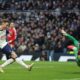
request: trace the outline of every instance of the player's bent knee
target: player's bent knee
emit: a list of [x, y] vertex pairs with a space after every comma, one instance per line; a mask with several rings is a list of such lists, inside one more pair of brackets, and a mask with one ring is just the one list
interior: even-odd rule
[[11, 56], [14, 60], [17, 56], [17, 55], [14, 51], [11, 53]]

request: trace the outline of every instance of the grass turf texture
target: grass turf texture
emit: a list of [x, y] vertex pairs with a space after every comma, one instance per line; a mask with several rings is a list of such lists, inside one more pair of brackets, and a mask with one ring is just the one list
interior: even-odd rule
[[[29, 71], [22, 67], [16, 63], [14, 63], [8, 66], [4, 69], [5, 71], [5, 73], [0, 73], [0, 80], [80, 80], [80, 67], [77, 66], [75, 62], [34, 62], [35, 64], [32, 70], [33, 71]], [[30, 63], [32, 62], [28, 62], [26, 63]], [[2, 63], [1, 61], [0, 63]]]

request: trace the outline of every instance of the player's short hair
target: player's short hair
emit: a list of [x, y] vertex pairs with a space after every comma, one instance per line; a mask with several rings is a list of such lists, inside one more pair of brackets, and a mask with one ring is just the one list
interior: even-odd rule
[[[10, 25], [13, 24], [13, 28], [14, 26], [14, 22], [11, 22]], [[10, 26], [9, 25], [9, 27], [10, 27]]]

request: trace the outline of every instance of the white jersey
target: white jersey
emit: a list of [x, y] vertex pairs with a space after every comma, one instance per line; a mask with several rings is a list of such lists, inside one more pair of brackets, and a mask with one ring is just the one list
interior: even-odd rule
[[0, 30], [0, 47], [1, 49], [5, 47], [7, 45], [6, 36], [7, 38], [6, 31], [6, 30]]

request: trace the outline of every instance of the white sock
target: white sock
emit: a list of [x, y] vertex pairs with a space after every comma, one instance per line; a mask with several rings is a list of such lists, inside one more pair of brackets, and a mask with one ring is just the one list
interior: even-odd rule
[[28, 68], [28, 64], [27, 66], [23, 61], [18, 59], [19, 58], [14, 59], [16, 60], [16, 62], [26, 68]]
[[4, 67], [8, 65], [14, 61], [12, 58], [7, 60], [0, 66], [3, 67]]

